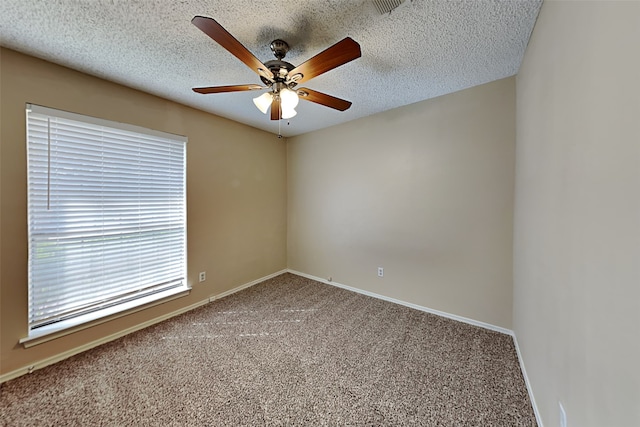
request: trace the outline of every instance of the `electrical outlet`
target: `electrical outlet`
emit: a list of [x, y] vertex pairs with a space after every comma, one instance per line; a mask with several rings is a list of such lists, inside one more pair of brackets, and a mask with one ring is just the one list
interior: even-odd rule
[[206, 272], [200, 272], [199, 275], [199, 282], [204, 282], [206, 279]]
[[377, 273], [379, 278], [384, 276], [384, 268], [382, 267], [378, 267]]
[[558, 402], [559, 406], [560, 416], [560, 427], [567, 427], [567, 418], [565, 410], [561, 402]]

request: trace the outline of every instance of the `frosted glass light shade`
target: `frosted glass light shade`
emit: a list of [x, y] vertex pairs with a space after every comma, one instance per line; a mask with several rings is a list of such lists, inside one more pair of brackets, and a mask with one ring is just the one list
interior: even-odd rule
[[284, 119], [288, 119], [293, 117], [298, 113], [292, 108], [288, 109], [282, 108], [282, 118]]
[[296, 92], [287, 88], [285, 88], [280, 91], [280, 95], [282, 112], [282, 119], [288, 119], [294, 117], [297, 113], [294, 108], [298, 105], [299, 98]]
[[256, 98], [253, 98], [253, 101], [256, 106], [263, 114], [267, 113], [268, 109], [271, 105], [273, 98], [273, 96], [271, 92], [267, 92]]
[[283, 110], [292, 110], [298, 105], [299, 99], [297, 93], [290, 89], [285, 88], [280, 91], [280, 96]]

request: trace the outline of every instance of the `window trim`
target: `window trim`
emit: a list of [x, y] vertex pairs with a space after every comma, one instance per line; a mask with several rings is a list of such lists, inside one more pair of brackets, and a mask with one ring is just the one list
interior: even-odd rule
[[30, 332], [29, 336], [20, 339], [18, 342], [27, 348], [59, 338], [131, 314], [189, 295], [192, 289], [189, 285], [187, 288], [180, 287], [163, 291], [161, 296], [154, 295], [141, 298], [135, 301], [137, 304], [131, 307], [125, 307], [125, 304], [97, 311], [53, 324], [40, 327]]
[[95, 117], [52, 108], [29, 103], [25, 105], [27, 112], [31, 111], [35, 113], [49, 115], [71, 120], [80, 121], [98, 126], [103, 126], [133, 132], [154, 136], [166, 138], [171, 138], [181, 142], [188, 143], [188, 138], [185, 136], [162, 131], [155, 130], [140, 126]]

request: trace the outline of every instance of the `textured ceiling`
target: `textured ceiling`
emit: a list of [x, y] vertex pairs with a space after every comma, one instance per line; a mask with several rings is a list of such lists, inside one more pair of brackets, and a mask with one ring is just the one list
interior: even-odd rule
[[258, 91], [203, 95], [192, 92], [191, 87], [261, 83], [256, 74], [190, 23], [195, 14], [214, 18], [264, 63], [274, 58], [268, 46], [276, 37], [286, 40], [291, 48], [285, 59], [296, 66], [349, 35], [361, 45], [362, 57], [304, 83], [309, 88], [352, 101], [352, 108], [342, 112], [309, 102], [300, 101], [297, 116], [280, 124], [283, 136], [293, 136], [510, 76], [517, 73], [542, 0], [407, 0], [391, 13], [380, 15], [373, 0], [233, 0], [1, 0], [0, 5], [0, 43], [6, 47], [278, 134], [278, 122], [261, 113], [252, 102]]

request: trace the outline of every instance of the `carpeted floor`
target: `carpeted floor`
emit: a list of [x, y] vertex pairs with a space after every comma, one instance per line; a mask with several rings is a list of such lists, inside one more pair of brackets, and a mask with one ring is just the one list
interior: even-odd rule
[[0, 385], [0, 422], [5, 426], [238, 426], [246, 425], [301, 426], [536, 426], [535, 421], [511, 337], [348, 291], [287, 273], [185, 314]]

